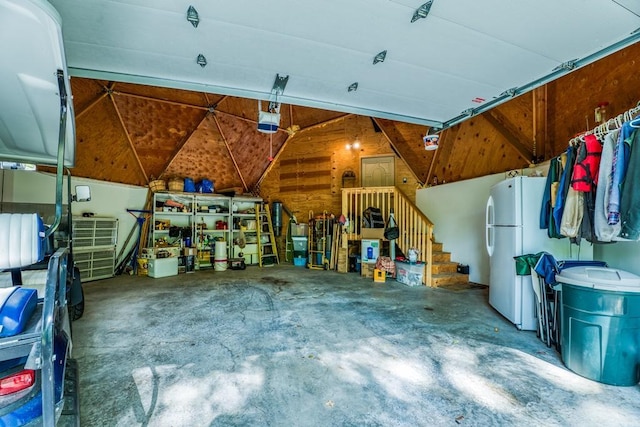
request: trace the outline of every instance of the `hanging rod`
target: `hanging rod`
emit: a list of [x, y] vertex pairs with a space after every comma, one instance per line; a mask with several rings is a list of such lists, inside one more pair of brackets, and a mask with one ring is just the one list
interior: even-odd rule
[[582, 141], [586, 135], [594, 135], [598, 137], [604, 136], [610, 132], [621, 128], [624, 123], [633, 120], [638, 113], [640, 113], [640, 100], [636, 105], [636, 106], [613, 118], [612, 118], [590, 130], [583, 133], [569, 140], [569, 144], [574, 145], [580, 141]]

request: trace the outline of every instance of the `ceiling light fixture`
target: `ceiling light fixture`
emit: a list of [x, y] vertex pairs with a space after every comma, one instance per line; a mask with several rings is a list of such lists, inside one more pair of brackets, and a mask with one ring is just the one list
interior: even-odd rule
[[187, 21], [191, 23], [195, 29], [196, 28], [197, 28], [200, 21], [198, 12], [197, 11], [192, 5], [190, 5], [187, 11], [187, 15], [186, 17]]
[[357, 90], [358, 88], [358, 82], [355, 82], [348, 86], [348, 92], [352, 92]]
[[415, 11], [411, 20], [411, 24], [419, 19], [421, 19], [426, 18], [429, 13], [431, 7], [433, 3], [433, 0], [432, 0], [422, 5]]
[[378, 63], [384, 62], [386, 58], [387, 50], [384, 50], [379, 53], [374, 57], [373, 62], [374, 65]]
[[199, 54], [197, 58], [197, 64], [198, 64], [203, 68], [207, 65], [207, 61], [204, 55], [203, 54]]

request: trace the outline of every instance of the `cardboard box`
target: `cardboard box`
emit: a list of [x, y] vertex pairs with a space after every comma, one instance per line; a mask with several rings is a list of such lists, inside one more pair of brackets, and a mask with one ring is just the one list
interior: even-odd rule
[[156, 259], [149, 259], [148, 264], [148, 273], [149, 277], [158, 278], [178, 275], [178, 257], [168, 257], [170, 258]]
[[375, 264], [361, 264], [361, 268], [360, 273], [361, 271], [361, 276], [367, 278], [373, 278], [374, 276]]
[[361, 239], [361, 260], [362, 264], [369, 264], [367, 263], [375, 264], [379, 256], [381, 243], [379, 239]]
[[423, 279], [425, 263], [412, 263], [399, 261], [395, 261], [396, 267], [396, 280], [401, 283], [405, 284], [409, 286], [421, 286]]
[[197, 252], [198, 252], [197, 248], [188, 247], [190, 248], [185, 247], [184, 249], [183, 247], [183, 255], [186, 256], [197, 256]]
[[384, 237], [384, 228], [361, 228], [361, 238], [364, 239], [373, 239], [386, 240]]

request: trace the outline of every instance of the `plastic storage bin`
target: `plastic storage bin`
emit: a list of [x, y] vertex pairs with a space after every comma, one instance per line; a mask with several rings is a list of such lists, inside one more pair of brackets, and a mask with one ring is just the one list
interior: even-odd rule
[[625, 271], [602, 267], [575, 267], [565, 269], [555, 277], [561, 288], [561, 327], [562, 359], [567, 368], [584, 377], [606, 384], [622, 386], [631, 386], [637, 384], [640, 380], [640, 277]]
[[171, 258], [153, 259], [148, 259], [148, 277], [158, 278], [177, 275], [178, 273], [178, 257], [169, 257]]
[[409, 286], [421, 286], [425, 267], [426, 263], [412, 263], [400, 261], [395, 261], [396, 275], [396, 280], [399, 282]]

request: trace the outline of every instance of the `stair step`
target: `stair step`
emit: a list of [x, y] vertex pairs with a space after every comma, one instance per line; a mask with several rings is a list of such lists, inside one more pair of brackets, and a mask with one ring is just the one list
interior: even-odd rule
[[449, 252], [437, 251], [439, 252], [433, 251], [433, 261], [434, 263], [439, 262], [451, 262], [451, 253]]
[[432, 251], [435, 252], [441, 252], [443, 248], [443, 244], [441, 243], [436, 242], [432, 242]]
[[432, 266], [432, 274], [451, 273], [456, 273], [458, 264], [454, 262], [434, 262]]
[[468, 283], [469, 279], [468, 274], [452, 273], [443, 273], [439, 274], [432, 274], [432, 282], [434, 287], [445, 287], [462, 283]]

